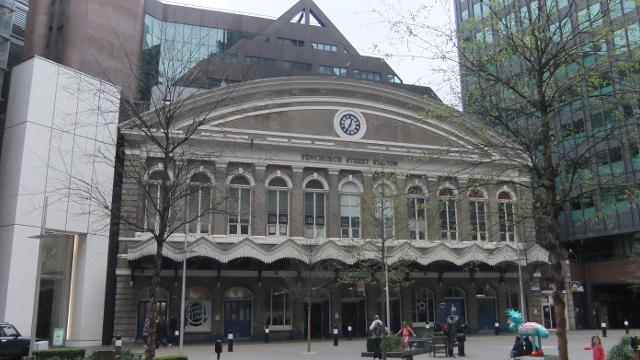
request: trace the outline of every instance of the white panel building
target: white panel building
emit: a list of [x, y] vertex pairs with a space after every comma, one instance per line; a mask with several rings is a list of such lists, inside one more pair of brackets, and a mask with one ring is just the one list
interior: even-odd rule
[[[50, 334], [53, 328], [64, 328], [68, 344], [88, 345], [101, 343], [109, 226], [109, 216], [101, 202], [90, 196], [83, 196], [90, 189], [98, 189], [106, 202], [111, 200], [119, 99], [119, 89], [111, 84], [39, 57], [35, 57], [13, 68], [0, 171], [0, 321], [12, 322], [23, 335]], [[37, 330], [33, 329], [34, 311], [37, 310]], [[43, 217], [45, 202], [47, 210]]]

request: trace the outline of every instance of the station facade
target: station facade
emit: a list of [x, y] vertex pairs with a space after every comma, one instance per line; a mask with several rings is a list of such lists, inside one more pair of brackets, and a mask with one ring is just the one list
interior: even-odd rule
[[[508, 159], [495, 162], [492, 169], [473, 167], [451, 173], [486, 155], [471, 150], [472, 135], [460, 133], [452, 123], [422, 115], [426, 110], [442, 104], [396, 87], [352, 79], [321, 77], [289, 77], [256, 80], [202, 93], [181, 108], [186, 120], [193, 109], [209, 106], [214, 109], [204, 120], [192, 142], [188, 185], [200, 188], [183, 201], [184, 214], [175, 215], [184, 221], [199, 211], [206, 215], [188, 223], [165, 244], [161, 287], [160, 316], [179, 319], [183, 260], [186, 252], [187, 341], [203, 340], [233, 332], [239, 338], [260, 338], [268, 327], [273, 338], [297, 338], [305, 334], [306, 308], [312, 306], [312, 336], [329, 337], [334, 325], [344, 334], [350, 325], [355, 336], [366, 336], [367, 325], [375, 314], [383, 314], [384, 297], [375, 270], [350, 283], [339, 276], [364, 260], [377, 258], [373, 246], [388, 238], [388, 264], [409, 261], [402, 287], [391, 289], [391, 330], [398, 330], [403, 319], [417, 326], [432, 325], [454, 306], [474, 330], [492, 330], [496, 321], [506, 325], [505, 308], [519, 308], [517, 265], [522, 264], [529, 319], [540, 319], [539, 267], [547, 262], [548, 252], [534, 244], [533, 225], [517, 213], [530, 208], [531, 196], [525, 186], [527, 175]], [[154, 174], [160, 164], [150, 153], [141, 151], [146, 140], [135, 128], [122, 124], [128, 164], [146, 164], [146, 188], [127, 180], [127, 174], [139, 174], [141, 169], [125, 169], [121, 215], [138, 222], [132, 226], [121, 225], [114, 334], [133, 340], [142, 337], [149, 303], [152, 258], [157, 246], [150, 233], [136, 230], [155, 224], [157, 213], [147, 203], [145, 194], [157, 191]], [[307, 262], [305, 246], [313, 246], [318, 279], [321, 294], [309, 306], [294, 290], [301, 263]], [[382, 192], [398, 196], [392, 206], [381, 206], [371, 201]], [[486, 174], [503, 174], [480, 186], [471, 186]], [[383, 214], [386, 219], [383, 236], [375, 220]], [[223, 97], [225, 103], [211, 103]]]

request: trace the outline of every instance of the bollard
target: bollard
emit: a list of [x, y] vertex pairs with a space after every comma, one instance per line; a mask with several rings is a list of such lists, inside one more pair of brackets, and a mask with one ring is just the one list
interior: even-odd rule
[[338, 346], [338, 328], [334, 326], [333, 331], [333, 346]]
[[228, 352], [233, 352], [233, 347], [234, 337], [233, 330], [230, 329], [228, 335]]
[[495, 324], [494, 322], [494, 331], [496, 336], [499, 335], [500, 335], [500, 325], [497, 321]]
[[265, 343], [269, 343], [270, 339], [270, 332], [269, 327], [267, 324], [265, 327]]
[[352, 340], [352, 326], [350, 325], [349, 324], [347, 328], [348, 336], [348, 340]]
[[628, 320], [625, 319], [624, 321], [625, 333], [625, 334], [629, 334], [629, 324]]
[[214, 346], [215, 353], [217, 354], [217, 360], [220, 360], [220, 358], [222, 351], [222, 344], [221, 340], [217, 340]]
[[121, 336], [116, 336], [115, 341], [115, 349], [116, 355], [120, 355], [122, 350], [122, 341]]
[[179, 345], [179, 340], [180, 332], [179, 330], [175, 330], [174, 332], [174, 336], [172, 340], [172, 344], [175, 346]]
[[601, 323], [602, 337], [607, 337], [607, 326], [606, 322], [603, 322]]

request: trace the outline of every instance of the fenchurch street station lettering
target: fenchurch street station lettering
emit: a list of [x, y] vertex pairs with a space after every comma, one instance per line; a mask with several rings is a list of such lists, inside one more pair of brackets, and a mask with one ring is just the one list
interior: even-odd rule
[[398, 167], [398, 161], [389, 160], [375, 159], [361, 158], [347, 157], [327, 155], [320, 155], [302, 154], [301, 159], [305, 161], [321, 162], [325, 163], [329, 162], [336, 163], [341, 163], [363, 165], [383, 166], [392, 167]]

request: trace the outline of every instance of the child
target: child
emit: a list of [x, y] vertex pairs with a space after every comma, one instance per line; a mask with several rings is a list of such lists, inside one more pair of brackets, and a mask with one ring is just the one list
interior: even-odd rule
[[601, 339], [597, 336], [593, 336], [591, 339], [591, 346], [588, 346], [583, 349], [586, 350], [592, 350], [592, 352], [593, 360], [606, 360], [605, 352], [603, 347], [601, 343]]
[[403, 323], [402, 327], [395, 336], [400, 336], [400, 334], [402, 334], [403, 342], [406, 350], [410, 350], [408, 343], [409, 335], [410, 334], [415, 337], [416, 336], [414, 332], [408, 325], [406, 321], [403, 321]]

